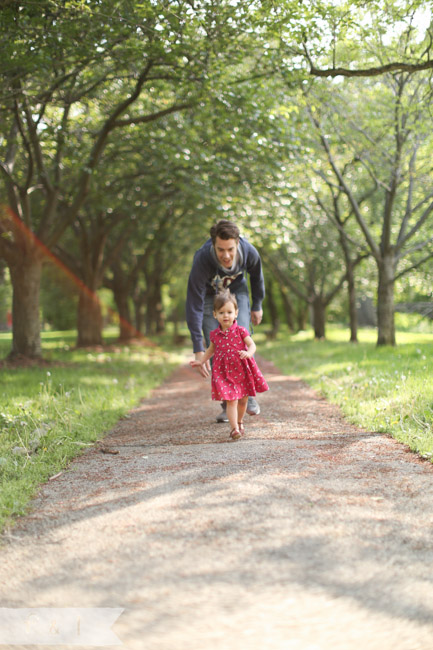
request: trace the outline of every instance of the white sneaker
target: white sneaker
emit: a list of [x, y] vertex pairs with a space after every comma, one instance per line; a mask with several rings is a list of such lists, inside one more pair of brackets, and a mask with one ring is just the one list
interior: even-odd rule
[[260, 414], [260, 407], [254, 397], [248, 397], [247, 407], [246, 412], [251, 416], [257, 415]]
[[225, 423], [229, 422], [226, 411], [226, 403], [225, 401], [221, 403], [222, 410], [220, 414], [216, 417], [216, 422], [219, 423]]

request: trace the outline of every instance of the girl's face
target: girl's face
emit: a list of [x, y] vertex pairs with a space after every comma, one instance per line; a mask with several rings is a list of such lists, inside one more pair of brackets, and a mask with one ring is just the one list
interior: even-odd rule
[[237, 317], [238, 311], [230, 300], [218, 309], [219, 310], [214, 311], [214, 316], [220, 325], [223, 330], [229, 329]]

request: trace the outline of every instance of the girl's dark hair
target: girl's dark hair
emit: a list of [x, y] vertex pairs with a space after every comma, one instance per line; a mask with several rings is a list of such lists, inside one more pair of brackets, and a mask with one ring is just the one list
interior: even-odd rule
[[215, 242], [217, 237], [223, 240], [235, 239], [236, 241], [239, 240], [240, 234], [239, 228], [236, 225], [236, 224], [227, 220], [221, 220], [211, 227], [210, 232], [213, 245]]
[[227, 303], [232, 302], [237, 311], [238, 307], [236, 296], [227, 289], [221, 289], [217, 294], [214, 299], [214, 311], [217, 311]]

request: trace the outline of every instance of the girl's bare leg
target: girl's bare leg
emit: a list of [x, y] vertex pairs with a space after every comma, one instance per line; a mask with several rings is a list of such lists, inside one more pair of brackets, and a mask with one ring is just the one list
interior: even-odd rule
[[[247, 406], [248, 399], [248, 395], [238, 400], [237, 413], [237, 421], [238, 425], [243, 423], [243, 418], [245, 414]], [[240, 432], [243, 433], [243, 431]]]
[[238, 430], [238, 400], [233, 400], [231, 401], [226, 401], [226, 411], [228, 419], [230, 424], [231, 430], [235, 429]]

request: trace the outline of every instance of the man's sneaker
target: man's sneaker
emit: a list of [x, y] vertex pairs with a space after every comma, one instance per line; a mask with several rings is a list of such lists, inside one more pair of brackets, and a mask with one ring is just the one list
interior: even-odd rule
[[226, 411], [226, 402], [222, 402], [221, 404], [222, 410], [220, 414], [216, 417], [216, 422], [219, 423], [225, 423], [229, 422]]
[[254, 415], [258, 415], [260, 412], [260, 407], [256, 400], [252, 397], [248, 397], [247, 407], [246, 411], [249, 415], [253, 416]]

